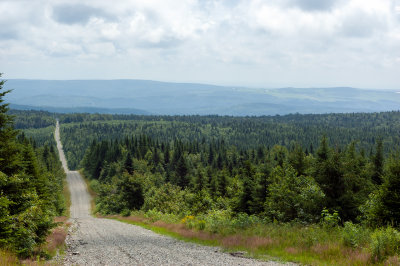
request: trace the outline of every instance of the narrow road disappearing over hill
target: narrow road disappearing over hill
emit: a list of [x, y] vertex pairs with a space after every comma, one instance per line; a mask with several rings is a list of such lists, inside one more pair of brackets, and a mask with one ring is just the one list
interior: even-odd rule
[[203, 246], [174, 239], [169, 237], [163, 236], [137, 226], [126, 224], [115, 220], [95, 218], [90, 215], [90, 197], [87, 191], [86, 185], [80, 174], [76, 171], [69, 171], [60, 139], [59, 124], [57, 120], [55, 136], [60, 157], [65, 171], [67, 175], [67, 179], [71, 195], [71, 218], [72, 225], [66, 241], [68, 247], [64, 261], [64, 265], [277, 265], [280, 263], [272, 262], [263, 262], [251, 259], [236, 257], [222, 252], [219, 248]]

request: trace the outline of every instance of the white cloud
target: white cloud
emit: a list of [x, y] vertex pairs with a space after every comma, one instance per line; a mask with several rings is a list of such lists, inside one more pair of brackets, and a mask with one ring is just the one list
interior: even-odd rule
[[[331, 86], [341, 82], [345, 85], [367, 87], [399, 87], [399, 79], [394, 74], [399, 67], [400, 47], [400, 3], [396, 0], [269, 0], [191, 0], [183, 1], [139, 0], [113, 1], [85, 0], [34, 0], [1, 0], [0, 5], [0, 71], [10, 78], [137, 78], [182, 81], [195, 81], [244, 85], [283, 86]], [[26, 71], [39, 64], [44, 73]], [[66, 68], [73, 63], [77, 66]]]

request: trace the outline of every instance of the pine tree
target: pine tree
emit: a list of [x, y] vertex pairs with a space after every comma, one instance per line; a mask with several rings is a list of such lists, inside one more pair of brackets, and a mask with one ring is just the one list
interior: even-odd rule
[[291, 165], [296, 171], [298, 176], [303, 175], [305, 175], [306, 166], [305, 161], [305, 154], [303, 151], [302, 147], [298, 144], [296, 144], [293, 151], [289, 153], [289, 162]]
[[396, 226], [400, 226], [400, 158], [392, 157], [389, 162], [385, 176], [385, 180], [380, 189], [380, 200], [383, 208], [382, 212], [382, 219], [384, 223], [388, 223], [392, 224]]
[[250, 207], [250, 211], [253, 213], [260, 213], [264, 211], [264, 204], [268, 194], [268, 187], [270, 184], [270, 179], [269, 181], [271, 170], [271, 169], [270, 165], [266, 164], [262, 166], [261, 172], [256, 173], [255, 178], [255, 182], [254, 189], [252, 193], [252, 202]]
[[55, 186], [49, 182], [50, 174], [44, 172], [45, 167], [40, 167], [38, 163], [37, 156], [30, 142], [22, 136], [17, 140], [16, 136], [18, 132], [13, 129], [13, 117], [7, 114], [8, 108], [8, 104], [1, 104], [4, 102], [3, 97], [10, 91], [3, 91], [4, 81], [0, 81], [0, 248], [6, 248], [17, 253], [19, 256], [29, 256], [35, 247], [44, 242], [49, 230], [53, 225], [53, 216], [55, 213], [57, 201], [55, 192], [62, 193], [59, 191], [54, 191]]
[[228, 174], [226, 170], [222, 170], [224, 171], [220, 171], [217, 176], [217, 194], [220, 196], [225, 196], [228, 183], [227, 176]]
[[[7, 114], [9, 108], [9, 104], [5, 104], [3, 98], [10, 90], [3, 91], [3, 87], [6, 81], [2, 80], [0, 82], [0, 171], [8, 175], [12, 174], [21, 169], [20, 165], [20, 160], [18, 150], [18, 145], [16, 141], [16, 137], [18, 133], [13, 127], [13, 117]], [[2, 75], [0, 72], [0, 79]]]
[[187, 175], [188, 173], [188, 169], [186, 161], [182, 153], [181, 155], [177, 162], [176, 167], [176, 171], [177, 185], [178, 185], [182, 188], [184, 188], [188, 186], [189, 184], [189, 180]]
[[317, 151], [317, 157], [314, 172], [315, 181], [316, 180], [326, 196], [326, 203], [325, 207], [330, 208], [336, 210], [340, 212], [342, 209], [341, 199], [345, 192], [346, 187], [343, 175], [343, 168], [341, 162], [342, 160], [340, 151], [332, 151], [329, 147], [328, 142], [326, 137], [324, 136], [321, 141], [320, 146]]
[[135, 209], [140, 209], [144, 202], [144, 200], [142, 184], [139, 177], [135, 175], [133, 176], [129, 175], [125, 173], [116, 185], [117, 190], [121, 199], [120, 202], [123, 202], [124, 207], [130, 210]]
[[253, 167], [250, 161], [248, 160], [244, 162], [244, 166], [241, 170], [242, 188], [241, 194], [240, 195], [238, 208], [237, 212], [242, 212], [250, 214], [250, 210], [252, 203], [253, 197], [252, 197], [254, 189], [254, 176], [255, 172]]
[[128, 153], [125, 160], [124, 164], [124, 168], [129, 174], [133, 174], [134, 169], [132, 161], [132, 157], [130, 152], [128, 152]]
[[193, 185], [194, 191], [196, 191], [197, 192], [208, 188], [208, 183], [206, 182], [206, 178], [201, 168], [200, 170], [198, 166], [198, 171], [197, 169], [195, 177], [193, 180]]
[[373, 170], [372, 179], [373, 183], [377, 185], [381, 185], [383, 181], [382, 179], [383, 169], [384, 160], [383, 157], [383, 144], [381, 139], [380, 138], [377, 142], [376, 147], [376, 151], [372, 158], [373, 166]]

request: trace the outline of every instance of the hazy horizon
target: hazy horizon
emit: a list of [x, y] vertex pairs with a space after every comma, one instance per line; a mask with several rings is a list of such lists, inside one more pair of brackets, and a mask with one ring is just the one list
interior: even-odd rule
[[39, 81], [125, 81], [123, 80], [130, 81], [144, 81], [164, 83], [189, 84], [195, 84], [215, 86], [219, 87], [223, 87], [255, 89], [265, 89], [269, 90], [274, 89], [285, 89], [289, 88], [302, 89], [318, 89], [323, 88], [327, 89], [344, 88], [351, 88], [365, 90], [372, 90], [395, 91], [399, 91], [400, 94], [400, 88], [387, 88], [363, 87], [341, 86], [313, 86], [315, 87], [287, 86], [274, 87], [272, 86], [268, 87], [264, 86], [251, 85], [245, 86], [247, 85], [229, 84], [223, 84], [208, 82], [184, 81], [178, 81], [158, 80], [144, 79], [126, 78], [94, 79], [84, 79], [86, 78], [78, 79], [44, 79], [36, 78], [38, 79], [32, 78], [11, 78], [7, 79], [3, 76], [2, 78], [7, 81], [8, 80], [16, 80]]
[[56, 110], [68, 112], [92, 112], [120, 113], [184, 115], [189, 114], [206, 115], [210, 114], [229, 115], [269, 115], [295, 113], [366, 112], [387, 111], [398, 110], [400, 105], [400, 94], [395, 90], [370, 90], [346, 87], [326, 88], [275, 88], [271, 89], [234, 86], [221, 86], [198, 83], [173, 83], [143, 80], [22, 80], [12, 79], [5, 83], [5, 89], [14, 89], [5, 99], [16, 107], [29, 110], [32, 106], [39, 107], [47, 107], [43, 110]]

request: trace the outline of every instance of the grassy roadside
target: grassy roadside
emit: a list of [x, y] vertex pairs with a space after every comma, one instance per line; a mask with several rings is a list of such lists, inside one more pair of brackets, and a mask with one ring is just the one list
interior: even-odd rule
[[[236, 253], [243, 256], [269, 261], [294, 262], [309, 265], [400, 265], [400, 259], [398, 255], [388, 255], [379, 261], [374, 255], [373, 249], [385, 250], [387, 244], [391, 250], [395, 246], [387, 240], [388, 234], [383, 232], [383, 238], [377, 239], [383, 242], [376, 247], [371, 247], [371, 236], [375, 233], [367, 228], [359, 227], [343, 227], [335, 226], [311, 225], [264, 223], [246, 225], [248, 221], [244, 221], [242, 226], [236, 227], [231, 225], [231, 221], [215, 220], [216, 226], [212, 227], [208, 221], [192, 216], [181, 217], [176, 215], [162, 213], [155, 211], [144, 212], [140, 211], [132, 211], [129, 216], [115, 215], [102, 216], [95, 214], [99, 217], [113, 219], [145, 228], [154, 232], [181, 240], [204, 245], [222, 247], [224, 251]], [[90, 186], [90, 182], [85, 179], [89, 192], [92, 197], [92, 210], [95, 210], [94, 201], [96, 194]]]
[[[125, 217], [118, 215], [111, 215], [107, 216], [98, 216], [104, 218], [113, 219], [130, 224], [140, 226], [156, 233], [172, 237], [181, 240], [202, 245], [221, 247], [225, 252], [234, 253], [240, 256], [265, 260], [272, 261], [270, 260], [284, 262], [290, 260], [282, 260], [277, 257], [264, 254], [258, 254], [253, 250], [254, 244], [259, 245], [268, 244], [263, 240], [257, 237], [245, 239], [238, 236], [225, 236], [202, 231], [199, 231], [187, 228], [184, 224], [174, 223], [168, 223], [161, 220], [154, 221], [150, 218], [146, 218], [141, 215], [136, 215]], [[233, 241], [237, 244], [232, 244]]]
[[20, 261], [18, 259], [15, 255], [10, 252], [4, 250], [0, 250], [0, 265], [21, 265]]
[[[372, 250], [371, 241], [368, 237], [372, 232], [359, 232], [354, 238], [366, 238], [360, 241], [358, 246], [349, 246], [344, 240], [347, 231], [342, 227], [326, 228], [316, 225], [307, 226], [292, 224], [264, 224], [254, 225], [227, 233], [222, 230], [213, 233], [191, 227], [186, 218], [176, 221], [171, 221], [171, 216], [166, 214], [164, 220], [161, 214], [156, 215], [137, 211], [132, 212], [131, 216], [111, 215], [103, 217], [140, 226], [158, 233], [186, 241], [205, 245], [222, 247], [226, 252], [237, 252], [245, 256], [268, 261], [294, 262], [309, 265], [400, 265], [400, 259], [398, 255], [388, 255], [382, 260], [377, 260]], [[378, 247], [382, 252], [387, 248], [393, 248], [395, 243], [385, 242], [391, 235], [387, 235], [377, 241], [381, 242]]]
[[65, 205], [64, 216], [69, 217], [70, 217], [71, 198], [71, 196], [67, 180], [66, 181], [66, 177], [63, 182], [63, 196], [65, 200]]
[[[368, 251], [364, 249], [355, 249], [344, 247], [338, 239], [338, 232], [330, 232], [331, 236], [322, 236], [324, 230], [320, 230], [316, 227], [312, 229], [314, 234], [329, 238], [319, 244], [316, 239], [314, 244], [311, 236], [304, 232], [304, 228], [295, 226], [268, 225], [263, 228], [259, 226], [238, 230], [232, 234], [226, 234], [212, 233], [191, 228], [182, 223], [170, 223], [160, 220], [147, 217], [142, 213], [136, 212], [131, 216], [125, 217], [118, 215], [102, 216], [105, 218], [109, 218], [143, 227], [157, 233], [169, 236], [186, 241], [204, 245], [222, 247], [224, 251], [242, 254], [247, 257], [250, 257], [267, 261], [293, 262], [310, 265], [365, 265], [371, 263]], [[395, 262], [399, 261], [395, 258], [391, 258]], [[389, 265], [386, 263], [381, 263], [381, 265]], [[300, 241], [304, 237], [304, 241]]]

